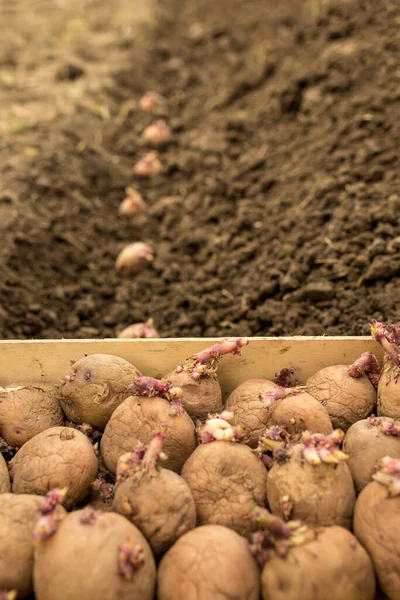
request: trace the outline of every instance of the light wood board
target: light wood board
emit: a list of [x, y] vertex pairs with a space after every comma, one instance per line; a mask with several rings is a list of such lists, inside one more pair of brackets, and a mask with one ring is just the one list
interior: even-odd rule
[[[68, 371], [71, 358], [77, 360], [86, 354], [101, 353], [117, 355], [133, 363], [145, 375], [159, 377], [165, 375], [183, 362], [185, 358], [218, 341], [218, 338], [197, 338], [167, 339], [159, 339], [119, 340], [112, 339], [98, 340], [58, 340], [0, 341], [0, 386], [6, 386], [14, 382], [35, 381], [59, 382]], [[373, 351], [381, 361], [382, 353], [381, 346], [368, 337], [283, 337], [279, 338], [247, 338], [251, 342], [243, 349], [242, 356], [226, 356], [220, 361], [219, 378], [224, 392], [228, 393], [240, 383], [252, 377], [272, 378], [276, 372], [284, 367], [293, 366], [297, 368], [296, 377], [302, 384], [311, 375], [321, 368], [335, 364], [350, 364], [365, 351]]]

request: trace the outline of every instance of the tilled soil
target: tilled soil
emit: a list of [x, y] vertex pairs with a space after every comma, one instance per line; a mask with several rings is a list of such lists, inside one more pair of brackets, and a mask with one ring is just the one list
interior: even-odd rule
[[[6, 42], [0, 52], [0, 239], [0, 338], [114, 337], [125, 325], [152, 317], [162, 337], [246, 335], [356, 335], [368, 333], [368, 319], [400, 320], [400, 4], [386, 0], [163, 0], [138, 27], [132, 3], [115, 0], [105, 7], [97, 0], [78, 4], [64, 0], [43, 11], [33, 6], [22, 15], [8, 14]], [[173, 130], [173, 141], [159, 153], [164, 173], [150, 180], [138, 180], [133, 173], [134, 164], [147, 150], [140, 133], [152, 119], [138, 109], [138, 99], [150, 88], [167, 98], [166, 118]], [[156, 255], [153, 265], [134, 278], [120, 275], [113, 266], [121, 247], [138, 239], [153, 244]], [[141, 192], [149, 206], [149, 214], [132, 222], [118, 215], [118, 207], [129, 184]]]

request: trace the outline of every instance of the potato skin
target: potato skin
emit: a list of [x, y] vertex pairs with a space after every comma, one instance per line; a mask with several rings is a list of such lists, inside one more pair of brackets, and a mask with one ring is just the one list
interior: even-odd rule
[[339, 526], [319, 529], [316, 534], [316, 539], [302, 545], [292, 548], [286, 558], [275, 557], [266, 564], [262, 572], [261, 583], [263, 600], [327, 600], [373, 600], [375, 596], [375, 578], [372, 563], [367, 553], [350, 532]]
[[370, 415], [374, 410], [376, 403], [376, 392], [373, 386], [367, 377], [363, 376], [359, 378], [350, 377], [348, 373], [348, 366], [344, 365], [333, 365], [320, 370], [307, 380], [307, 391], [323, 405], [327, 410], [332, 422], [333, 427], [347, 431], [352, 424], [359, 420], [364, 419]]
[[67, 495], [63, 504], [67, 509], [77, 504], [85, 498], [89, 492], [91, 484], [96, 477], [98, 469], [98, 461], [91, 443], [84, 434], [71, 428], [63, 427], [55, 427], [42, 432], [30, 440], [21, 448], [10, 462], [10, 474], [12, 482], [12, 492], [22, 494], [33, 494], [44, 495], [53, 488], [58, 488], [68, 487]]
[[217, 525], [205, 525], [192, 530], [181, 537], [162, 559], [159, 566], [157, 600], [259, 600], [260, 588], [260, 581], [259, 570], [255, 561], [249, 553], [246, 540], [230, 529]]
[[247, 444], [253, 449], [257, 446], [259, 438], [266, 428], [272, 411], [271, 408], [265, 408], [263, 400], [264, 394], [278, 388], [273, 382], [265, 379], [255, 378], [246, 381], [239, 385], [229, 396], [226, 403], [225, 410], [234, 412], [235, 418], [235, 424], [244, 427], [249, 436]]
[[257, 506], [264, 506], [266, 499], [267, 470], [263, 464], [252, 452], [248, 446], [242, 444], [220, 441], [200, 445], [187, 460], [182, 470], [182, 476], [188, 484], [193, 496], [196, 506], [198, 525], [213, 524], [223, 525], [232, 529], [243, 535], [247, 535], [255, 529], [251, 516], [253, 509]]
[[61, 390], [61, 404], [68, 419], [76, 423], [88, 423], [98, 430], [103, 431], [113, 412], [132, 393], [126, 391], [126, 387], [134, 382], [137, 377], [141, 375], [134, 365], [123, 359], [116, 356], [101, 354], [94, 354], [83, 358], [74, 363], [71, 367], [69, 375], [72, 379], [64, 378]]
[[222, 411], [222, 393], [220, 385], [216, 377], [201, 377], [197, 382], [193, 379], [188, 371], [183, 371], [180, 373], [173, 371], [162, 379], [171, 382], [173, 386], [181, 387], [183, 391], [183, 407], [192, 419], [206, 419], [208, 414], [218, 413]]
[[7, 463], [1, 453], [0, 455], [0, 494], [3, 494], [8, 493], [11, 491], [11, 487], [9, 471], [7, 465]]
[[37, 383], [26, 385], [12, 385], [5, 391], [0, 391], [0, 434], [10, 446], [19, 448], [30, 439], [48, 428], [64, 425], [65, 417], [60, 402], [60, 392], [55, 385]]
[[40, 515], [39, 508], [42, 502], [42, 498], [34, 495], [20, 495], [8, 493], [0, 495], [0, 589], [5, 590], [15, 589], [18, 593], [18, 598], [24, 598], [33, 592], [33, 565], [34, 551], [33, 530]]
[[349, 468], [346, 463], [312, 465], [302, 459], [302, 444], [293, 446], [291, 458], [283, 463], [275, 463], [268, 474], [267, 487], [268, 504], [272, 513], [284, 518], [279, 501], [281, 497], [287, 495], [294, 506], [289, 519], [295, 520], [299, 519], [308, 524], [322, 526], [339, 525], [346, 528], [351, 528], [355, 499], [355, 492], [353, 482]]
[[130, 396], [115, 410], [104, 432], [101, 442], [101, 455], [108, 470], [115, 474], [119, 456], [126, 452], [133, 451], [138, 443], [148, 444], [151, 440], [155, 430], [164, 424], [166, 425], [163, 449], [168, 456], [167, 460], [162, 462], [164, 467], [180, 473], [183, 464], [196, 447], [195, 426], [186, 412], [175, 416], [170, 416], [171, 406], [167, 400], [157, 397], [150, 398], [135, 396]]
[[387, 492], [387, 488], [377, 482], [373, 481], [362, 490], [356, 502], [354, 518], [354, 532], [356, 536], [366, 549], [372, 559], [381, 589], [388, 597], [394, 600], [400, 598], [400, 548], [399, 544], [400, 534], [400, 496], [389, 498]]
[[377, 412], [378, 416], [385, 416], [400, 420], [400, 367], [396, 367], [386, 355], [383, 362], [383, 368], [378, 387]]
[[155, 556], [160, 557], [175, 543], [178, 538], [196, 526], [196, 509], [194, 500], [189, 488], [184, 479], [174, 472], [167, 469], [161, 469], [157, 476], [148, 477], [144, 476], [139, 480], [133, 477], [129, 477], [116, 487], [113, 504], [113, 510], [121, 514], [131, 521], [143, 534], [148, 541]]
[[[156, 574], [155, 563], [149, 545], [138, 529], [124, 517], [115, 513], [106, 513], [96, 512], [96, 520], [94, 524], [85, 524], [80, 521], [83, 511], [79, 510], [68, 514], [52, 537], [40, 544], [35, 553], [34, 578], [35, 600], [76, 600], [80, 598], [87, 600], [153, 600]], [[119, 575], [117, 568], [118, 548], [125, 543], [127, 537], [131, 537], [134, 544], [140, 544], [145, 552], [144, 564], [133, 576], [130, 582]]]
[[272, 411], [268, 421], [268, 427], [278, 425], [285, 428], [289, 434], [298, 434], [306, 430], [315, 433], [329, 434], [333, 430], [331, 421], [327, 411], [320, 403], [307, 393], [305, 392], [286, 397], [272, 405]]
[[386, 435], [379, 430], [379, 427], [371, 425], [367, 419], [354, 423], [347, 432], [343, 442], [343, 450], [350, 455], [347, 463], [351, 472], [357, 493], [359, 493], [371, 480], [376, 462], [385, 456], [390, 456], [394, 458], [400, 458], [400, 436]]

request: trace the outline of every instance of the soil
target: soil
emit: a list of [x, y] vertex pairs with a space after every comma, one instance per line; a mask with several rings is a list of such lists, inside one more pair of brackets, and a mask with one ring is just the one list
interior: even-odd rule
[[[369, 319], [400, 321], [400, 167], [400, 5], [394, 0], [164, 0], [156, 6], [146, 0], [79, 1], [73, 0], [6, 1], [0, 11], [0, 338], [75, 338], [112, 337], [129, 324], [152, 317], [161, 337], [261, 335], [367, 335]], [[134, 177], [133, 165], [148, 150], [140, 135], [152, 117], [138, 109], [138, 100], [146, 90], [155, 90], [167, 98], [166, 118], [173, 130], [173, 141], [159, 152], [164, 172], [149, 181]], [[117, 252], [133, 240], [152, 243], [156, 256], [152, 266], [135, 277], [122, 276], [114, 267]], [[148, 214], [133, 221], [118, 215], [118, 207], [129, 184], [141, 192], [149, 206]]]

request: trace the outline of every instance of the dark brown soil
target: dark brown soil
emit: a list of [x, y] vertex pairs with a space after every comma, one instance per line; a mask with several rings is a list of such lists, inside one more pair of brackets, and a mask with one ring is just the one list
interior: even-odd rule
[[[9, 13], [0, 58], [0, 338], [110, 337], [131, 323], [153, 317], [161, 336], [367, 334], [368, 319], [400, 320], [400, 4], [386, 0], [162, 0], [155, 25], [135, 26], [134, 2], [93, 0], [77, 4], [66, 0], [45, 9], [28, 2], [23, 16]], [[168, 98], [168, 120], [174, 132], [173, 142], [159, 153], [165, 172], [149, 182], [134, 179], [133, 164], [147, 150], [139, 135], [150, 119], [137, 109], [137, 99], [150, 88]], [[134, 278], [123, 277], [114, 270], [115, 256], [125, 244], [139, 239], [153, 244], [157, 253], [153, 266]], [[127, 184], [138, 188], [150, 206], [149, 215], [133, 223], [117, 215]]]

